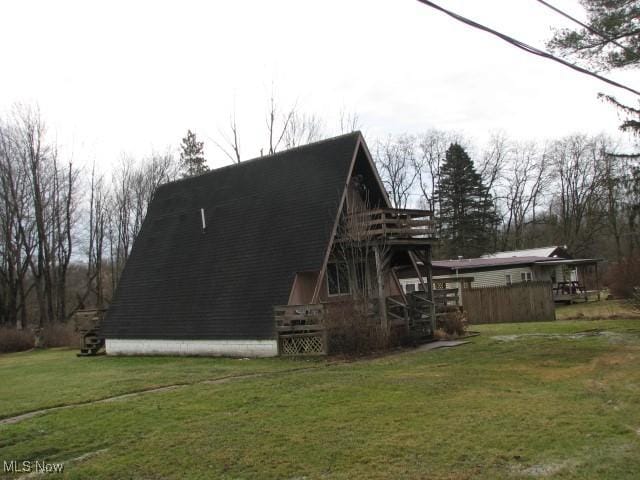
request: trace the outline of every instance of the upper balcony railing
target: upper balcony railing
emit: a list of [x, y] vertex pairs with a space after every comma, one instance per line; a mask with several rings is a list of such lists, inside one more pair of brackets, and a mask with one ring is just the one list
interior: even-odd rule
[[381, 208], [348, 214], [346, 218], [340, 237], [341, 241], [353, 240], [358, 241], [374, 240], [383, 241], [397, 241], [408, 242], [413, 241], [428, 242], [436, 239], [436, 230], [431, 211], [425, 210], [395, 209], [389, 208]]

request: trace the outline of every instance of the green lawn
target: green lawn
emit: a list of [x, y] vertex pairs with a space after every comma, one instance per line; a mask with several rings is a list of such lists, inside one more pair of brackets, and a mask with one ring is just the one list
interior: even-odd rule
[[[174, 383], [188, 384], [176, 389], [52, 411], [16, 423], [0, 425], [0, 459], [62, 461], [68, 478], [335, 479], [476, 479], [516, 478], [609, 479], [636, 479], [640, 470], [640, 319], [559, 321], [550, 323], [474, 326], [482, 334], [462, 347], [425, 352], [413, 351], [353, 362], [171, 358], [75, 358], [75, 351], [53, 350], [0, 356], [0, 417], [53, 406], [78, 403]], [[217, 382], [202, 382], [232, 375], [246, 375]]]

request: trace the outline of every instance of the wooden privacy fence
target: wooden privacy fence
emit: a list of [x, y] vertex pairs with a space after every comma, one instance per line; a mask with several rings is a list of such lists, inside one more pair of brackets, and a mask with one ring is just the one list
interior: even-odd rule
[[551, 282], [524, 282], [506, 286], [471, 288], [462, 289], [462, 301], [469, 323], [474, 324], [524, 322], [547, 321], [555, 320], [555, 308], [552, 291]]
[[325, 307], [321, 304], [314, 304], [310, 305], [287, 305], [274, 307], [274, 313], [278, 343], [278, 351], [280, 355], [322, 355], [327, 353], [327, 343], [326, 332], [324, 324]]

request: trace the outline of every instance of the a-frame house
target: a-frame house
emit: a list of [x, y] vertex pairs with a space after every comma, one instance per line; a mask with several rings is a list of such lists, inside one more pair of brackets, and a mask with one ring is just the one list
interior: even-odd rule
[[[108, 354], [157, 354], [277, 356], [279, 343], [273, 307], [302, 315], [306, 307], [365, 299], [372, 309], [374, 320], [386, 327], [432, 330], [434, 314], [430, 281], [426, 281], [412, 299], [401, 290], [394, 269], [401, 266], [430, 265], [433, 233], [429, 211], [392, 209], [365, 142], [359, 131], [222, 168], [161, 186], [154, 197], [101, 328]], [[305, 349], [288, 341], [291, 348]], [[303, 335], [310, 332], [298, 327]]]

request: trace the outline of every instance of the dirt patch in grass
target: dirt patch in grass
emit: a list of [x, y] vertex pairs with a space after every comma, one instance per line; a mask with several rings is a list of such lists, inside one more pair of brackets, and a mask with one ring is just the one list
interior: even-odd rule
[[[615, 368], [631, 366], [637, 362], [637, 357], [632, 352], [622, 352], [606, 353], [598, 356], [588, 363], [566, 367], [553, 363], [545, 362], [541, 365], [545, 367], [551, 367], [540, 371], [540, 377], [550, 381], [563, 380], [583, 376], [587, 376], [596, 371], [608, 370], [607, 376], [596, 379], [590, 379], [585, 386], [591, 391], [596, 392], [600, 392], [604, 391], [608, 388], [611, 381], [624, 381], [628, 375], [624, 375], [618, 380]], [[609, 370], [612, 366], [614, 370]]]
[[564, 462], [541, 464], [537, 464], [526, 467], [520, 466], [516, 467], [514, 473], [523, 476], [538, 478], [544, 478], [554, 476], [566, 469], [575, 466], [577, 462], [565, 461]]
[[626, 335], [616, 332], [597, 330], [598, 329], [581, 332], [564, 334], [546, 333], [532, 333], [522, 334], [500, 335], [489, 337], [493, 340], [504, 342], [508, 342], [522, 340], [529, 338], [559, 339], [576, 340], [592, 337], [606, 337], [611, 343], [624, 342], [628, 335]]

